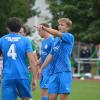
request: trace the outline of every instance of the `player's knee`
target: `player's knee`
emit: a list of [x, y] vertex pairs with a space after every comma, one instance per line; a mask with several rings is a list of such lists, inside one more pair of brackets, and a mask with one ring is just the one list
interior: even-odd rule
[[68, 95], [66, 94], [61, 94], [60, 96], [60, 100], [68, 100]]
[[42, 96], [48, 96], [48, 90], [46, 89], [42, 89], [41, 92]]
[[57, 96], [59, 95], [55, 94], [49, 94], [49, 100], [57, 100]]

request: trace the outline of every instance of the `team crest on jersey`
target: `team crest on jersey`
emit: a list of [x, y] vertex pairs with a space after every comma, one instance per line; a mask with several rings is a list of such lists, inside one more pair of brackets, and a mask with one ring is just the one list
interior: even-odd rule
[[48, 47], [47, 43], [44, 48], [47, 49]]

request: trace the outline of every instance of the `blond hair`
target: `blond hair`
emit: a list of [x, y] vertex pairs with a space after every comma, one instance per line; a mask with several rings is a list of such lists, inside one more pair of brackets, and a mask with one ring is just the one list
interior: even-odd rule
[[60, 18], [58, 21], [58, 23], [63, 21], [67, 23], [66, 24], [70, 27], [72, 26], [72, 21], [68, 18]]

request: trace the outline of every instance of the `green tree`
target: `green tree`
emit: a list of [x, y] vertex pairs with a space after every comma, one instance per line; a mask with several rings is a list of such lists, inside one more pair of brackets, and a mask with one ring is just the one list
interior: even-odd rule
[[1, 36], [6, 32], [5, 29], [5, 20], [6, 22], [7, 18], [12, 17], [20, 17], [23, 21], [24, 23], [27, 19], [27, 18], [31, 17], [31, 16], [36, 14], [36, 13], [35, 9], [32, 9], [33, 4], [34, 6], [35, 0], [0, 0], [0, 36]]
[[73, 26], [71, 31], [75, 34], [76, 40], [86, 42], [90, 43], [88, 42], [99, 43], [100, 41], [100, 15], [99, 10], [100, 12], [100, 0], [46, 0], [49, 5], [49, 8], [53, 16], [52, 23], [53, 27], [57, 28], [57, 19], [61, 18], [62, 17], [67, 17], [71, 19], [73, 23]]

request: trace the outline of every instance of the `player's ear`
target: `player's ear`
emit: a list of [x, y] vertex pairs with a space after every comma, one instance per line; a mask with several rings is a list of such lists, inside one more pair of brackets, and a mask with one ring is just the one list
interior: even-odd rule
[[9, 33], [10, 31], [10, 30], [7, 26], [6, 29]]

